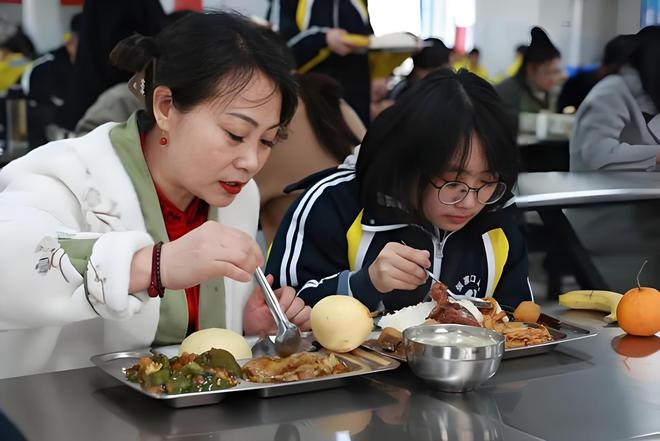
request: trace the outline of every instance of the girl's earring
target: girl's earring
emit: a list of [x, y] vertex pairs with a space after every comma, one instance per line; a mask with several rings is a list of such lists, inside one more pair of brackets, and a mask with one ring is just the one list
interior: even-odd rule
[[169, 140], [165, 137], [165, 133], [166, 132], [162, 131], [162, 137], [161, 135], [159, 142], [161, 143], [159, 144], [163, 146], [167, 145], [168, 141]]

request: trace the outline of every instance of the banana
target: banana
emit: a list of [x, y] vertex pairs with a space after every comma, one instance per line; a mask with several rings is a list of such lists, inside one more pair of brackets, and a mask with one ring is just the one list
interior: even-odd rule
[[572, 309], [585, 309], [602, 311], [610, 314], [602, 319], [609, 324], [617, 321], [616, 314], [617, 306], [623, 295], [615, 292], [600, 290], [576, 290], [559, 295], [559, 304]]

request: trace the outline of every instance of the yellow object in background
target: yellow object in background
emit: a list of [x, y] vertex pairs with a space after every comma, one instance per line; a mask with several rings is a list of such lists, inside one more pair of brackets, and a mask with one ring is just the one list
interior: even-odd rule
[[4, 92], [11, 86], [16, 83], [26, 69], [30, 64], [30, 60], [26, 59], [21, 53], [9, 53], [0, 60], [0, 92]]
[[522, 56], [518, 55], [515, 58], [513, 63], [507, 68], [506, 73], [507, 77], [511, 77], [516, 75], [522, 64], [522, 60], [523, 60]]
[[346, 43], [356, 46], [361, 47], [368, 47], [370, 40], [369, 36], [365, 35], [348, 33], [342, 36], [342, 40]]
[[386, 78], [392, 74], [392, 71], [407, 59], [414, 54], [411, 52], [369, 52], [368, 57], [371, 76], [371, 80]]
[[463, 68], [475, 74], [483, 79], [487, 81], [491, 81], [487, 72], [485, 68], [480, 64], [476, 68], [471, 66], [466, 57], [452, 64], [452, 68], [457, 71], [462, 68]]

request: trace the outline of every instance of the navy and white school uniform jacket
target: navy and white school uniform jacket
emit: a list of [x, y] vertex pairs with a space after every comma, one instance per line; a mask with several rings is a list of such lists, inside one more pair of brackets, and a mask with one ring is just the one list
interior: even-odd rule
[[528, 279], [527, 250], [523, 228], [518, 222], [518, 212], [511, 195], [496, 207], [487, 206], [463, 228], [454, 232], [445, 232], [432, 225], [418, 225], [405, 222], [406, 209], [390, 197], [382, 196], [369, 207], [363, 207], [359, 200], [358, 183], [353, 169], [344, 169], [340, 166], [311, 176], [287, 189], [307, 189], [290, 208], [282, 222], [270, 250], [266, 270], [275, 277], [274, 287], [292, 286], [307, 304], [313, 305], [325, 296], [337, 294], [354, 296], [371, 310], [382, 308], [394, 310], [423, 301], [430, 288], [430, 279], [423, 285], [412, 291], [393, 291], [382, 294], [374, 288], [368, 273], [368, 268], [388, 242], [404, 242], [409, 246], [430, 251], [432, 265], [430, 271], [454, 293], [478, 297], [494, 297], [501, 304], [516, 307], [521, 301], [533, 299]]

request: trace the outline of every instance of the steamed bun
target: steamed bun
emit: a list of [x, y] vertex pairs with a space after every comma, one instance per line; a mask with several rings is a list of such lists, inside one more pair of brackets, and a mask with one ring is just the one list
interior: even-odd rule
[[311, 325], [314, 337], [324, 348], [340, 353], [349, 352], [361, 345], [368, 337], [373, 327], [373, 321], [368, 308], [355, 298], [345, 295], [332, 295], [321, 299], [311, 310]]
[[180, 347], [180, 355], [184, 352], [191, 353], [200, 354], [214, 348], [219, 349], [223, 349], [229, 352], [237, 359], [244, 359], [252, 357], [250, 346], [242, 336], [231, 330], [220, 328], [207, 328], [193, 333], [184, 339]]

